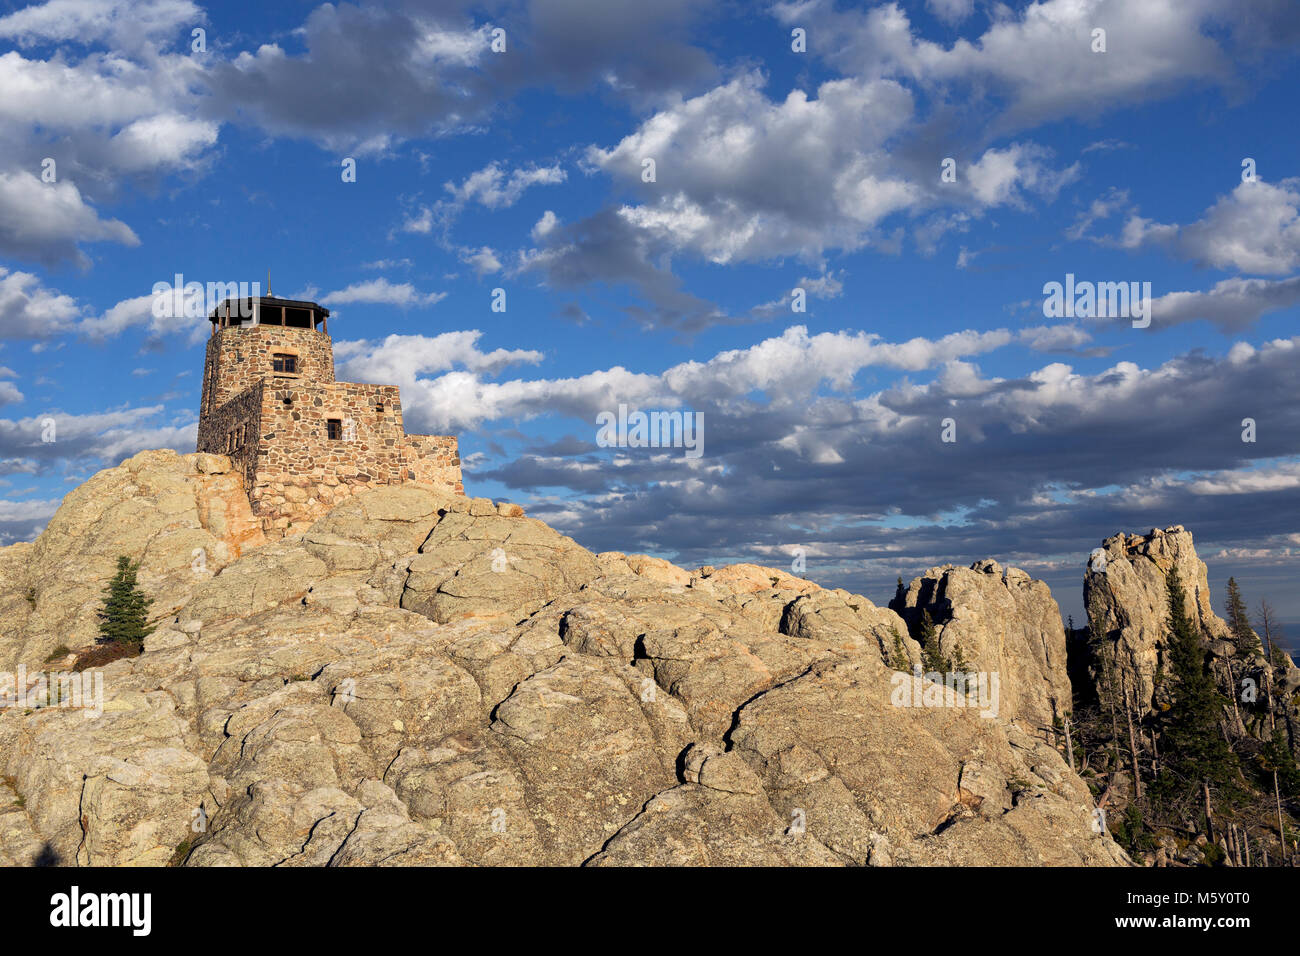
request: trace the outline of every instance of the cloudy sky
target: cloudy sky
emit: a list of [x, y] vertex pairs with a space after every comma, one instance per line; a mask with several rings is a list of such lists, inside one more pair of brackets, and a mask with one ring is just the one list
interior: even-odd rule
[[[409, 432], [459, 433], [469, 493], [512, 499], [594, 550], [649, 551], [688, 566], [750, 560], [785, 566], [802, 552], [808, 577], [887, 601], [896, 576], [992, 556], [1044, 578], [1076, 619], [1086, 554], [1109, 534], [1180, 523], [1192, 528], [1218, 594], [1228, 574], [1300, 622], [1300, 327], [1299, 7], [1289, 0], [1056, 0], [1030, 4], [959, 0], [901, 3], [513, 0], [481, 3], [199, 4], [183, 0], [53, 0], [39, 5], [0, 4], [0, 543], [34, 537], [72, 486], [143, 448], [194, 449], [206, 321], [153, 316], [151, 291], [161, 281], [254, 282], [329, 305], [340, 379], [401, 385]], [[703, 414], [704, 450], [599, 447], [596, 415], [619, 407]], [[1075, 281], [1151, 284], [1149, 323], [1124, 315], [1062, 315], [1045, 308], [1045, 284]]]

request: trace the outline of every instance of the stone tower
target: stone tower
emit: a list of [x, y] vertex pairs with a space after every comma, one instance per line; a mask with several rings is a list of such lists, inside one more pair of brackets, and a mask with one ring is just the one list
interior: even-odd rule
[[398, 386], [336, 382], [332, 346], [327, 327], [329, 311], [316, 303], [267, 296], [225, 300], [210, 314], [211, 332], [206, 351], [197, 445], [197, 451], [227, 455], [242, 472], [251, 505], [269, 535], [298, 532], [358, 489], [410, 481], [438, 486], [463, 495], [457, 439], [453, 436], [406, 435]]

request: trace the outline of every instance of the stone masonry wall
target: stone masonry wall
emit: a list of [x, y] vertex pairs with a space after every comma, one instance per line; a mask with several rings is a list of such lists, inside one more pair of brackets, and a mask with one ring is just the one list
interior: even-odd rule
[[464, 494], [457, 436], [406, 435], [406, 456], [409, 475], [416, 481], [427, 484], [452, 487], [457, 494]]
[[254, 488], [261, 432], [261, 410], [263, 398], [263, 383], [258, 383], [226, 403], [211, 414], [200, 416], [196, 451], [228, 456], [235, 467], [243, 476], [245, 490]]
[[[395, 386], [335, 382], [331, 340], [323, 332], [264, 325], [222, 330], [209, 339], [198, 438], [198, 451], [229, 455], [244, 476], [253, 513], [260, 519], [264, 532], [273, 535], [296, 533], [329, 511], [340, 500], [363, 488], [414, 481], [464, 494], [457, 440], [454, 436], [405, 435], [399, 389]], [[271, 355], [281, 352], [295, 354], [299, 366], [294, 374], [275, 373]], [[329, 438], [329, 421], [338, 422], [339, 438]]]
[[[396, 386], [340, 383], [312, 387], [267, 386], [263, 389], [260, 414], [262, 439], [250, 498], [267, 531], [289, 533], [327, 513], [339, 500], [362, 488], [413, 481], [438, 485], [463, 493], [454, 437], [423, 436], [436, 458], [427, 464], [420, 458], [424, 445], [413, 446], [404, 432], [399, 390]], [[328, 421], [338, 421], [342, 437], [328, 438]]]
[[[206, 414], [214, 413], [225, 403], [260, 381], [272, 376], [277, 383], [325, 384], [335, 382], [332, 342], [328, 335], [317, 330], [267, 325], [226, 328], [209, 337], [205, 359], [205, 376], [201, 409]], [[294, 374], [274, 373], [272, 356], [277, 353], [294, 354], [297, 360], [297, 370]]]

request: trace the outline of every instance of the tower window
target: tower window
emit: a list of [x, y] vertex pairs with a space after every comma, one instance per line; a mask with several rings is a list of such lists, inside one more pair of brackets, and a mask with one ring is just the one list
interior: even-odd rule
[[273, 361], [273, 370], [278, 373], [296, 374], [296, 366], [296, 356], [291, 354], [279, 353], [274, 353], [272, 357]]
[[335, 419], [330, 419], [326, 421], [327, 429], [327, 438], [330, 440], [341, 440], [342, 436], [342, 424], [341, 420]]

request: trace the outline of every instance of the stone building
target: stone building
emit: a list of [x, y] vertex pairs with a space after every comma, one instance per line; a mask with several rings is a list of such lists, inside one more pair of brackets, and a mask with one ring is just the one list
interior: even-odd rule
[[456, 436], [406, 435], [398, 386], [337, 382], [327, 322], [329, 311], [316, 303], [267, 296], [223, 301], [210, 315], [211, 333], [207, 345], [196, 450], [228, 456], [242, 473], [252, 508], [267, 533], [278, 535], [301, 530], [358, 489], [405, 482], [430, 484], [463, 494]]

